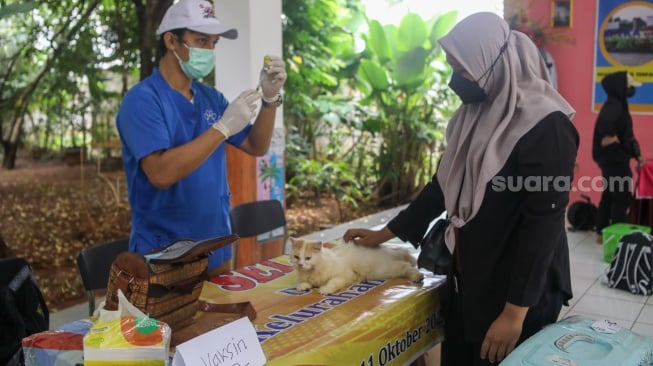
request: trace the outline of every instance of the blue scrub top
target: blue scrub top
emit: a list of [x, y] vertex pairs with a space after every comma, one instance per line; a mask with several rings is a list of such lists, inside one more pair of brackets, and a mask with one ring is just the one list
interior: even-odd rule
[[[171, 88], [156, 68], [151, 76], [134, 86], [124, 97], [117, 118], [117, 126], [123, 146], [123, 159], [127, 181], [132, 223], [129, 250], [144, 254], [165, 246], [177, 240], [187, 238], [199, 240], [230, 234], [229, 210], [231, 197], [226, 176], [226, 144], [221, 144], [195, 171], [167, 189], [161, 190], [151, 185], [139, 163], [140, 159], [156, 151], [174, 148], [194, 139], [210, 128], [213, 123], [221, 118], [229, 103], [221, 92], [193, 80], [191, 87], [195, 100], [190, 101], [177, 91]], [[231, 258], [231, 245], [213, 252], [209, 259], [209, 269], [219, 266]], [[239, 147], [251, 129], [249, 124], [245, 129], [229, 138], [227, 143]]]

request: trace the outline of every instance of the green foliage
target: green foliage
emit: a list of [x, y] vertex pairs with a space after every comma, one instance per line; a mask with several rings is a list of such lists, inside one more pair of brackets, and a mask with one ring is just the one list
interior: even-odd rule
[[297, 131], [306, 141], [314, 141], [318, 134], [320, 114], [316, 109], [315, 101], [321, 98], [330, 96], [338, 88], [341, 71], [347, 66], [342, 60], [353, 54], [353, 40], [345, 28], [345, 24], [352, 19], [346, 7], [349, 1], [343, 0], [330, 1], [314, 0], [303, 0], [301, 1], [283, 1], [283, 22], [284, 58], [287, 62], [288, 76], [285, 89], [293, 92], [287, 94], [284, 112], [286, 127], [295, 126]]
[[433, 173], [443, 127], [457, 106], [457, 100], [444, 84], [450, 71], [437, 40], [453, 26], [457, 13], [453, 11], [426, 22], [417, 14], [409, 13], [402, 20], [398, 28], [392, 25], [381, 26], [377, 20], [370, 20], [368, 24], [369, 32], [363, 36], [367, 48], [362, 52], [360, 64], [356, 75], [359, 89], [364, 95], [361, 103], [367, 105], [372, 112], [369, 119], [363, 122], [364, 130], [378, 138], [380, 144], [376, 169], [377, 193], [383, 203], [394, 204], [410, 200], [419, 188], [430, 178]]
[[[367, 20], [356, 1], [284, 1], [284, 57], [289, 66], [286, 100], [284, 114], [287, 133], [286, 150], [287, 185], [286, 192], [290, 203], [308, 193], [315, 195], [329, 194], [337, 196], [340, 201], [354, 201], [375, 198], [382, 204], [393, 204], [408, 201], [435, 172], [435, 162], [442, 146], [444, 126], [459, 103], [445, 84], [450, 71], [437, 40], [453, 26], [457, 15], [453, 11], [425, 22], [418, 14], [407, 14], [398, 26], [381, 24], [376, 20]], [[365, 49], [358, 53], [355, 47], [358, 36], [365, 42]], [[367, 28], [365, 33], [359, 34], [360, 28]]]
[[[346, 129], [347, 125], [341, 124], [342, 116], [333, 111], [353, 111], [351, 98], [342, 98], [341, 93], [342, 80], [348, 77], [356, 67], [348, 62], [355, 61], [354, 40], [350, 30], [363, 21], [357, 0], [338, 0], [332, 1], [312, 0], [282, 1], [283, 20], [284, 58], [287, 64], [288, 78], [285, 88], [284, 119], [286, 130], [286, 191], [289, 202], [300, 198], [308, 190], [317, 195], [325, 194], [336, 195], [343, 201], [355, 201], [363, 198], [354, 187], [353, 183], [346, 183], [347, 189], [342, 189], [343, 185], [340, 179], [349, 180], [350, 170], [345, 164], [332, 162], [343, 158], [335, 146], [341, 142], [332, 138]], [[324, 170], [313, 168], [320, 165], [329, 166]], [[315, 172], [320, 174], [312, 178]]]
[[[436, 40], [449, 30], [455, 19], [455, 13], [448, 13], [427, 21], [416, 14], [407, 14], [398, 26], [382, 24], [366, 18], [359, 0], [283, 0], [283, 53], [289, 76], [285, 86], [286, 174], [289, 201], [308, 193], [334, 195], [341, 202], [359, 202], [375, 196], [387, 203], [406, 201], [430, 176], [441, 145], [443, 127], [457, 104], [445, 84], [449, 71]], [[131, 83], [148, 71], [154, 59], [151, 55], [155, 19], [171, 1], [147, 2], [140, 0], [48, 0], [24, 3], [6, 0], [0, 13], [0, 131], [5, 154], [20, 144], [51, 151], [116, 138], [113, 119], [121, 97]], [[278, 172], [264, 168], [265, 179], [276, 179]]]
[[93, 140], [105, 140], [116, 133], [108, 121], [114, 114], [122, 94], [126, 90], [129, 77], [139, 68], [137, 34], [134, 0], [97, 0], [91, 1], [69, 0], [58, 1], [47, 0], [39, 2], [37, 7], [28, 7], [32, 2], [21, 6], [22, 11], [6, 19], [0, 19], [0, 79], [0, 129], [5, 155], [3, 165], [10, 169], [17, 144], [32, 146], [41, 150], [62, 150], [64, 146], [88, 145]]
[[325, 195], [336, 197], [340, 203], [347, 203], [352, 207], [357, 207], [358, 202], [367, 202], [372, 192], [369, 178], [373, 168], [373, 156], [368, 152], [369, 138], [356, 130], [361, 127], [359, 121], [363, 119], [361, 115], [365, 111], [347, 100], [325, 99], [316, 102], [317, 109], [322, 115], [322, 122], [324, 126], [324, 131], [314, 144], [320, 147], [315, 158], [308, 158], [314, 146], [309, 144], [296, 132], [292, 126], [288, 129], [286, 144], [286, 156], [292, 156], [292, 163], [287, 163], [285, 168], [293, 170], [292, 176], [287, 174], [286, 195], [289, 204], [299, 201], [308, 195], [318, 197]]
[[605, 39], [605, 47], [608, 52], [630, 52], [649, 53], [653, 52], [653, 37], [651, 36], [642, 38], [626, 37], [618, 37], [616, 36]]
[[[291, 178], [288, 182], [289, 189], [287, 190], [289, 203], [301, 199], [302, 195], [312, 191], [315, 197], [321, 197], [322, 194], [326, 193], [338, 198], [339, 205], [344, 203], [354, 208], [358, 207], [358, 202], [365, 201], [366, 193], [364, 186], [352, 171], [350, 165], [343, 161], [320, 161], [312, 159], [300, 158], [297, 161], [299, 165], [297, 174]], [[343, 213], [341, 207], [341, 217]]]
[[16, 14], [28, 12], [34, 9], [39, 5], [34, 1], [30, 1], [28, 2], [2, 5], [4, 6], [0, 8], [0, 19]]

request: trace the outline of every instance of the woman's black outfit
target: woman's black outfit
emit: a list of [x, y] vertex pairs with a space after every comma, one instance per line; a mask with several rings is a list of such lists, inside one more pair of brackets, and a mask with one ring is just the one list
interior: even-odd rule
[[[606, 76], [602, 81], [602, 85], [608, 97], [601, 109], [597, 118], [593, 137], [592, 156], [595, 162], [599, 165], [604, 182], [604, 187], [598, 209], [596, 230], [600, 235], [603, 228], [612, 224], [622, 222], [628, 222], [627, 213], [631, 198], [632, 173], [630, 167], [630, 158], [638, 158], [641, 154], [640, 147], [634, 136], [632, 119], [629, 112], [627, 99], [628, 97], [627, 72], [618, 72]], [[601, 140], [607, 136], [617, 136], [618, 142], [605, 146], [601, 146]], [[635, 88], [630, 88], [631, 93]]]
[[[488, 184], [480, 209], [474, 218], [458, 230], [456, 248], [452, 268], [441, 300], [445, 317], [445, 341], [443, 345], [443, 365], [475, 365], [490, 364], [480, 358], [480, 348], [488, 328], [502, 311], [506, 302], [519, 306], [530, 306], [519, 342], [538, 331], [542, 326], [555, 322], [561, 308], [572, 296], [570, 277], [569, 260], [564, 214], [569, 198], [569, 187], [572, 177], [578, 145], [578, 133], [564, 113], [554, 112], [547, 116], [519, 140], [503, 168]], [[436, 176], [409, 206], [388, 223], [388, 227], [396, 236], [415, 245], [419, 243], [430, 222], [444, 211], [444, 197]], [[452, 355], [467, 354], [469, 359], [452, 359]], [[461, 347], [470, 351], [460, 353]]]

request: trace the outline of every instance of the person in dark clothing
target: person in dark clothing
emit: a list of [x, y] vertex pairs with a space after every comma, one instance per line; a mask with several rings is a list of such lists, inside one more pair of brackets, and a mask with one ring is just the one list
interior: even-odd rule
[[571, 121], [576, 112], [551, 85], [546, 65], [533, 42], [523, 33], [511, 30], [503, 19], [492, 13], [476, 13], [461, 21], [439, 41], [453, 70], [450, 86], [460, 97], [463, 103], [450, 120], [446, 132], [447, 144], [436, 174], [413, 202], [380, 230], [354, 228], [344, 233], [343, 239], [361, 245], [376, 246], [396, 236], [418, 246], [431, 221], [446, 211], [449, 222], [445, 236], [448, 249], [453, 253], [451, 268], [441, 302], [445, 318], [445, 340], [442, 346], [442, 365], [487, 365], [500, 362], [520, 343], [546, 325], [555, 322], [561, 308], [572, 296], [567, 242], [564, 219], [578, 146], [578, 134]]
[[607, 95], [607, 99], [603, 105], [596, 120], [593, 138], [592, 153], [593, 160], [599, 165], [604, 182], [604, 186], [599, 205], [596, 229], [598, 235], [597, 242], [599, 242], [603, 228], [612, 224], [628, 221], [627, 212], [631, 200], [632, 176], [630, 165], [630, 158], [636, 158], [639, 164], [643, 163], [639, 144], [634, 136], [632, 119], [630, 115], [627, 98], [632, 97], [636, 87], [642, 84], [635, 81], [629, 73], [623, 71], [610, 74], [604, 77], [601, 83]]

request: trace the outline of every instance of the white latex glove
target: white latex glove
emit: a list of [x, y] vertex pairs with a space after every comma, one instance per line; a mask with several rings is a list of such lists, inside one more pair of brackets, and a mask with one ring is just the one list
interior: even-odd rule
[[280, 57], [267, 55], [265, 58], [264, 65], [260, 74], [260, 84], [263, 94], [263, 98], [267, 100], [275, 98], [280, 92], [287, 78], [285, 62]]
[[220, 120], [214, 123], [212, 127], [222, 133], [227, 138], [241, 131], [256, 114], [257, 108], [257, 104], [256, 103], [262, 94], [252, 89], [250, 89], [243, 92], [235, 99], [228, 106]]

